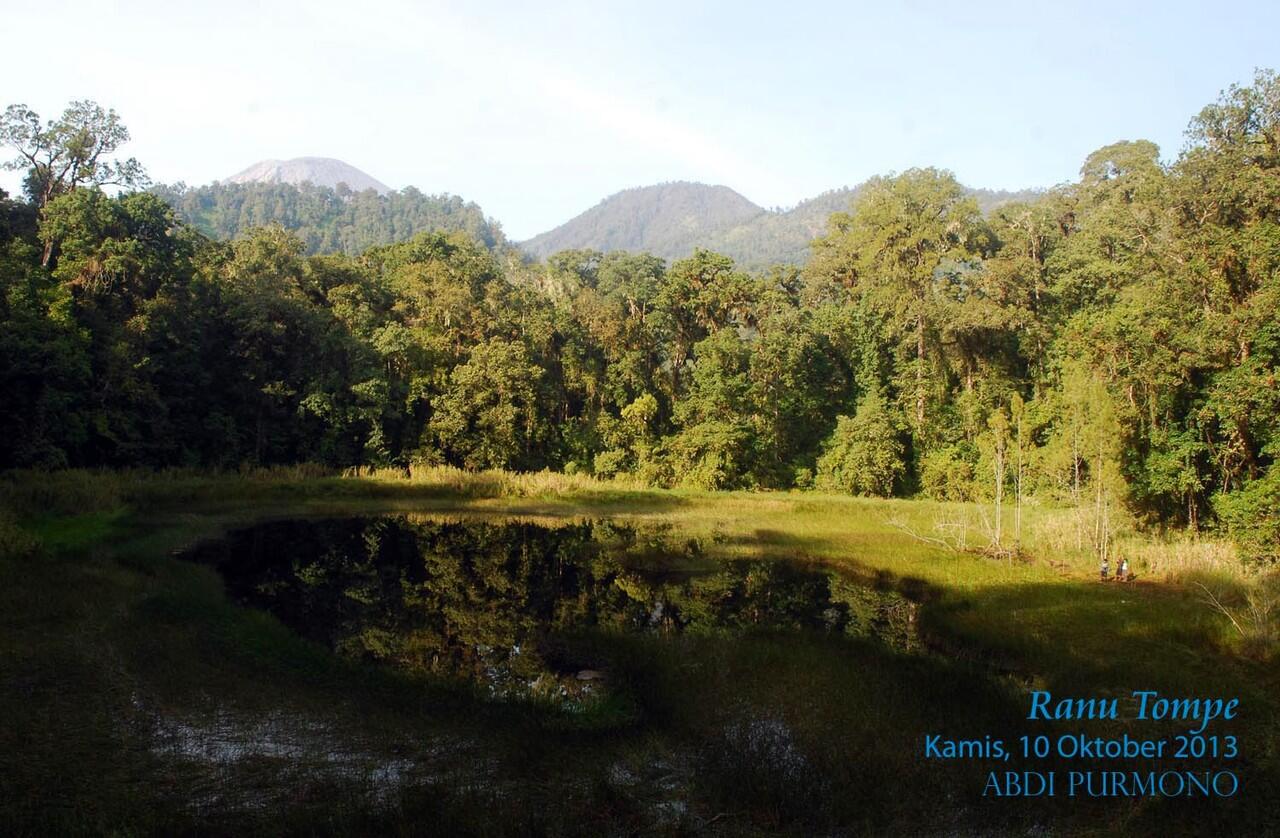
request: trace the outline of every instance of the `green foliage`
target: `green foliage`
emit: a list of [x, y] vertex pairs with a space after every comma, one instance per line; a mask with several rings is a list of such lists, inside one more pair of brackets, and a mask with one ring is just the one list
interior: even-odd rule
[[962, 315], [965, 303], [980, 304], [984, 299], [970, 290], [976, 263], [990, 243], [975, 201], [964, 197], [964, 191], [951, 174], [933, 169], [916, 169], [895, 178], [870, 181], [850, 213], [834, 213], [829, 220], [827, 236], [815, 242], [815, 258], [809, 270], [826, 275], [844, 285], [882, 319], [897, 350], [898, 385], [916, 434], [925, 435], [927, 410], [944, 391], [939, 363], [942, 358], [941, 332], [944, 324]]
[[54, 283], [45, 271], [38, 267], [38, 249], [29, 241], [11, 239], [0, 246], [0, 393], [0, 463], [11, 465], [67, 465], [69, 452], [81, 444], [87, 432], [85, 418], [80, 410], [83, 389], [90, 378], [85, 336], [70, 315], [70, 291]]
[[533, 467], [544, 431], [537, 402], [537, 385], [543, 371], [531, 363], [523, 344], [493, 339], [474, 348], [467, 361], [452, 370], [449, 389], [432, 403], [435, 411], [429, 427], [443, 451], [468, 469]]
[[654, 428], [659, 414], [659, 404], [653, 394], [645, 393], [622, 409], [620, 418], [616, 420], [607, 415], [600, 417], [599, 424], [606, 448], [594, 457], [594, 472], [600, 476], [612, 477], [625, 473], [638, 473], [653, 464], [657, 439]]
[[1247, 484], [1238, 491], [1217, 495], [1214, 500], [1214, 507], [1226, 531], [1238, 544], [1245, 558], [1254, 562], [1274, 564], [1280, 562], [1280, 472], [1274, 465], [1267, 474]]
[[285, 183], [225, 183], [197, 187], [156, 185], [153, 191], [171, 205], [182, 220], [209, 237], [226, 240], [238, 238], [256, 227], [278, 224], [297, 235], [307, 254], [342, 253], [355, 256], [372, 247], [406, 241], [419, 233], [430, 231], [463, 233], [493, 251], [505, 253], [511, 249], [498, 223], [486, 217], [480, 207], [455, 195], [427, 195], [412, 187], [382, 195], [372, 190], [354, 192], [340, 185], [337, 189], [308, 183], [297, 185]]
[[83, 186], [96, 187], [109, 184], [130, 187], [144, 185], [147, 177], [136, 159], [118, 160], [112, 159], [120, 146], [130, 140], [129, 132], [114, 110], [104, 109], [93, 101], [83, 100], [70, 103], [60, 118], [42, 123], [39, 115], [25, 105], [10, 105], [0, 117], [0, 143], [13, 148], [18, 156], [2, 164], [5, 169], [25, 171], [27, 191], [39, 208], [43, 208], [54, 198]]
[[733, 329], [721, 328], [697, 344], [693, 379], [687, 395], [677, 406], [675, 421], [680, 430], [671, 441], [669, 447], [673, 467], [683, 483], [705, 489], [729, 488], [742, 485], [751, 460], [752, 430], [747, 418], [749, 348]]
[[905, 447], [902, 440], [905, 428], [902, 419], [875, 389], [859, 399], [857, 410], [853, 417], [839, 416], [834, 432], [824, 445], [824, 454], [818, 459], [816, 485], [821, 489], [859, 495], [888, 497], [905, 474]]
[[921, 488], [927, 496], [936, 500], [951, 501], [969, 501], [975, 499], [977, 492], [974, 483], [974, 465], [962, 452], [960, 446], [953, 445], [932, 450], [922, 457], [920, 463], [920, 478]]

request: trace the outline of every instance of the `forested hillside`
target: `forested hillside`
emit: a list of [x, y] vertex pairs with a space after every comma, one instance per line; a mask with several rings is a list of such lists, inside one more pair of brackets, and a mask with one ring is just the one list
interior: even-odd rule
[[[1166, 167], [1149, 141], [1119, 142], [1086, 158], [1078, 180], [1028, 203], [1008, 203], [989, 213], [949, 173], [923, 168], [866, 183], [850, 210], [833, 214], [806, 265], [754, 273], [706, 249], [673, 263], [649, 254], [573, 250], [534, 265], [504, 264], [493, 254], [502, 237], [471, 207], [406, 192], [383, 199], [317, 189], [218, 187], [177, 193], [178, 212], [152, 193], [104, 194], [90, 173], [74, 183], [37, 169], [31, 201], [5, 200], [0, 225], [0, 465], [235, 465], [313, 460], [340, 466], [447, 462], [467, 468], [552, 469], [632, 476], [657, 485], [820, 489], [858, 494], [1058, 500], [1080, 509], [1077, 538], [1105, 540], [1110, 517], [1131, 514], [1151, 523], [1225, 526], [1259, 560], [1280, 554], [1280, 84], [1266, 71], [1195, 116], [1184, 153]], [[456, 220], [459, 231], [426, 233], [351, 255], [307, 255], [328, 247], [336, 219], [365, 219], [337, 249], [356, 251], [415, 212]], [[253, 224], [278, 220], [283, 212], [306, 233]]]
[[198, 187], [159, 185], [151, 190], [174, 208], [179, 219], [209, 237], [230, 240], [263, 225], [279, 224], [299, 237], [307, 254], [343, 253], [356, 256], [371, 247], [403, 241], [422, 231], [462, 232], [496, 252], [506, 252], [510, 248], [499, 224], [486, 216], [479, 206], [454, 195], [427, 195], [413, 188], [381, 194], [371, 189], [355, 193], [340, 184], [336, 188], [308, 183], [265, 182], [219, 183]]
[[561, 250], [589, 248], [605, 251], [625, 250], [650, 252], [665, 258], [689, 255], [696, 242], [706, 242], [722, 231], [747, 223], [765, 211], [728, 187], [685, 182], [676, 182], [624, 190], [608, 197], [592, 208], [556, 228], [521, 244], [522, 249], [539, 259]]
[[[401, 242], [425, 231], [462, 232], [504, 256], [517, 253], [497, 222], [486, 216], [480, 207], [455, 195], [427, 195], [410, 186], [402, 191], [352, 190], [343, 185], [319, 185], [306, 179], [295, 183], [284, 177], [309, 177], [302, 168], [282, 175], [277, 161], [266, 161], [233, 178], [205, 186], [157, 185], [150, 189], [175, 208], [178, 218], [211, 238], [230, 240], [253, 228], [277, 223], [301, 238], [307, 255], [342, 253], [355, 256], [372, 246]], [[565, 249], [649, 252], [669, 260], [683, 258], [702, 248], [730, 256], [743, 267], [761, 269], [777, 264], [802, 265], [809, 258], [811, 241], [822, 233], [830, 213], [847, 210], [862, 187], [832, 190], [785, 211], [767, 211], [727, 187], [690, 183], [674, 183], [624, 190], [563, 225], [520, 244], [519, 250], [540, 259]], [[1038, 191], [1008, 192], [964, 188], [985, 214], [1007, 203], [1038, 198]]]
[[[762, 269], [776, 264], [803, 265], [809, 257], [812, 240], [821, 234], [831, 213], [848, 210], [862, 187], [834, 189], [787, 210], [765, 210], [727, 187], [692, 183], [673, 183], [626, 190], [611, 196], [589, 210], [554, 229], [521, 243], [521, 248], [540, 259], [564, 249], [624, 250], [649, 252], [669, 260], [684, 258], [701, 248], [731, 256], [739, 266]], [[1033, 200], [1040, 194], [1033, 190], [1009, 192], [964, 188], [965, 194], [975, 198], [983, 214], [1010, 202]]]

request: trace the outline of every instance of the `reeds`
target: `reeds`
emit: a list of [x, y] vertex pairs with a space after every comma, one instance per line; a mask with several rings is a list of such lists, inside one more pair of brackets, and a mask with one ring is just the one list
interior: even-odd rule
[[413, 465], [408, 470], [387, 468], [350, 468], [343, 472], [343, 477], [383, 481], [407, 481], [414, 484], [426, 484], [466, 498], [531, 497], [548, 497], [648, 490], [647, 486], [637, 480], [625, 477], [602, 479], [583, 474], [565, 474], [546, 470], [535, 472], [513, 472], [501, 470], [470, 471], [447, 465]]

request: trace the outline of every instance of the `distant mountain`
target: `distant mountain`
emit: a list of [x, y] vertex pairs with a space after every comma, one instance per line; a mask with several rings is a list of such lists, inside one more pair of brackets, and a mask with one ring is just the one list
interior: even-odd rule
[[[497, 253], [516, 254], [497, 222], [487, 217], [477, 205], [452, 195], [427, 195], [411, 187], [396, 192], [353, 166], [332, 158], [306, 157], [283, 161], [266, 159], [225, 180], [205, 186], [159, 185], [152, 190], [166, 199], [183, 219], [212, 238], [233, 239], [255, 226], [277, 223], [301, 236], [309, 253], [343, 252], [355, 255], [372, 246], [403, 241], [424, 230], [463, 231]], [[831, 213], [848, 210], [863, 186], [832, 189], [786, 210], [766, 210], [727, 186], [687, 182], [672, 182], [620, 191], [572, 219], [519, 245], [521, 252], [540, 259], [565, 249], [644, 251], [671, 260], [687, 257], [698, 247], [728, 255], [745, 268], [761, 268], [776, 264], [802, 264], [809, 258], [811, 241], [823, 233]], [[1007, 202], [1035, 199], [1041, 192], [967, 189], [985, 213]]]
[[386, 194], [394, 190], [368, 174], [343, 161], [332, 158], [318, 157], [300, 157], [287, 160], [263, 160], [223, 180], [227, 183], [284, 183], [296, 185], [306, 183], [333, 188], [343, 184], [354, 193], [371, 189], [380, 194]]
[[192, 188], [183, 184], [155, 186], [152, 191], [168, 201], [178, 216], [209, 237], [231, 240], [260, 225], [279, 224], [299, 235], [309, 254], [342, 252], [356, 256], [372, 246], [404, 241], [423, 231], [464, 232], [496, 253], [505, 253], [512, 250], [499, 224], [486, 216], [479, 206], [452, 194], [427, 195], [411, 187], [381, 194], [369, 190], [357, 191], [305, 182], [297, 185], [283, 182], [223, 182]]
[[556, 228], [522, 243], [522, 250], [541, 258], [564, 249], [591, 248], [605, 251], [620, 250], [645, 251], [663, 256], [686, 255], [696, 242], [706, 241], [721, 231], [739, 226], [763, 214], [764, 210], [728, 187], [685, 182], [675, 182], [625, 190], [609, 197], [594, 207]]
[[[833, 212], [847, 211], [863, 186], [847, 187], [823, 193], [788, 210], [770, 211], [755, 204], [728, 187], [680, 182], [625, 190], [607, 198], [594, 207], [562, 225], [519, 244], [525, 252], [540, 259], [563, 249], [578, 249], [647, 251], [670, 260], [686, 257], [700, 246], [729, 256], [745, 267], [764, 267], [775, 263], [801, 264], [808, 258], [810, 241], [824, 232], [828, 218]], [[985, 213], [1012, 201], [1033, 200], [1041, 194], [1038, 190], [1011, 191], [967, 189]]]

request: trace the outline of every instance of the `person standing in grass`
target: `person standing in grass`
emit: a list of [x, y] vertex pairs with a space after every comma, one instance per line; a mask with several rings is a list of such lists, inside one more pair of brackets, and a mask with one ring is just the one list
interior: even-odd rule
[[1129, 564], [1127, 558], [1122, 558], [1117, 569], [1117, 580], [1122, 582], [1129, 580]]
[[1110, 565], [1108, 557], [1103, 557], [1100, 569], [1100, 580], [1104, 582], [1108, 580], [1110, 573]]

